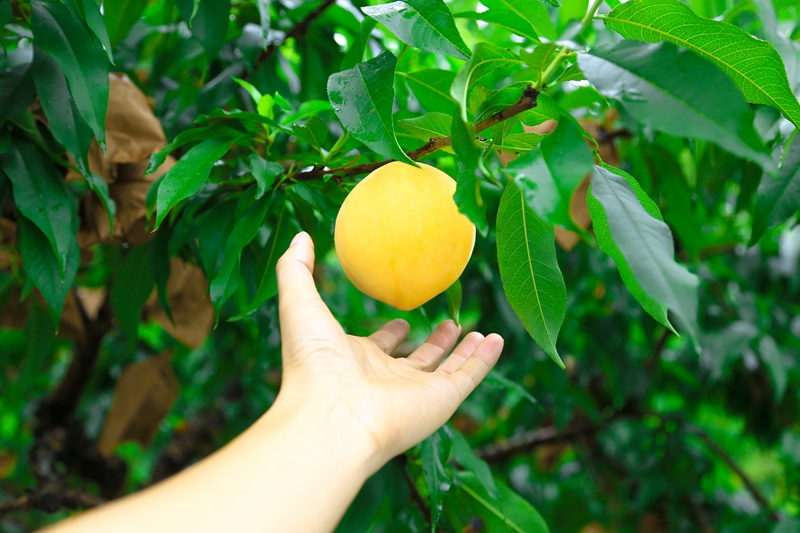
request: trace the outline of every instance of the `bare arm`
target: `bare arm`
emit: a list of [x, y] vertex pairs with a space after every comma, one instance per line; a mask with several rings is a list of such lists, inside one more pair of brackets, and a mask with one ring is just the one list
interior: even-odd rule
[[448, 357], [461, 331], [451, 320], [440, 324], [419, 349], [405, 359], [389, 356], [408, 334], [408, 324], [400, 320], [391, 321], [368, 338], [348, 336], [319, 297], [311, 275], [314, 259], [313, 244], [307, 234], [300, 233], [278, 264], [279, 304], [284, 372], [281, 390], [274, 405], [255, 424], [229, 444], [196, 465], [152, 487], [59, 523], [48, 530], [53, 533], [162, 532], [288, 532], [307, 533], [332, 531], [366, 479], [390, 459], [421, 441], [443, 424], [494, 365], [503, 347], [502, 337], [470, 333]]

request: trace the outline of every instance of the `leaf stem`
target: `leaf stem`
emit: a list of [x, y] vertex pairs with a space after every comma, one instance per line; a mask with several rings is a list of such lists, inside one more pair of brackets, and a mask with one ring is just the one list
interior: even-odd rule
[[[566, 46], [562, 46], [558, 53], [553, 59], [541, 75], [534, 88], [541, 91], [547, 84], [549, 80], [559, 67], [566, 57], [576, 54]], [[589, 9], [581, 20], [582, 25], [579, 34], [582, 34], [590, 25], [594, 17], [596, 12], [603, 0], [595, 0]]]
[[595, 0], [587, 12], [582, 19], [582, 26], [580, 32], [581, 34], [588, 28], [592, 21], [594, 17], [596, 12], [603, 0]]

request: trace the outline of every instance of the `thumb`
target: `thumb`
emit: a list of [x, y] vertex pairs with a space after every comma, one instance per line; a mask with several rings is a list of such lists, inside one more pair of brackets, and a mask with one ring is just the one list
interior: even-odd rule
[[344, 335], [343, 331], [330, 312], [317, 291], [312, 274], [314, 266], [315, 254], [312, 240], [306, 232], [300, 232], [295, 236], [287, 250], [277, 262], [276, 269], [278, 288], [280, 327], [285, 354], [289, 354], [308, 343], [330, 345], [332, 340], [331, 335]]

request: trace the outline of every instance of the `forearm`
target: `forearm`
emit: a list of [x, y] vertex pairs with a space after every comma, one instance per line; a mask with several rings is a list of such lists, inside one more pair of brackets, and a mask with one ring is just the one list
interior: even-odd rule
[[56, 525], [51, 533], [136, 532], [175, 532], [188, 531], [195, 533], [227, 531], [241, 533], [273, 531], [307, 533], [332, 531], [373, 468], [370, 445], [359, 432], [346, 433], [338, 421], [337, 407], [295, 406], [279, 399], [275, 406], [249, 429], [218, 452], [183, 472], [157, 485]]

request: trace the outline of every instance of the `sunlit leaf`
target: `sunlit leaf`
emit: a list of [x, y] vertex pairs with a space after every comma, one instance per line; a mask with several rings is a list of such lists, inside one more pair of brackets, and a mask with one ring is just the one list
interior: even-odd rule
[[[537, 43], [540, 36], [554, 41], [557, 37], [556, 29], [544, 4], [537, 1], [519, 0], [488, 0], [480, 2], [489, 9], [481, 12], [459, 12], [456, 16], [460, 18], [466, 18], [485, 21], [503, 28]], [[547, 4], [558, 6], [557, 0], [547, 0]]]
[[421, 116], [413, 118], [400, 120], [399, 123], [402, 127], [414, 136], [425, 141], [437, 137], [449, 137], [452, 119], [450, 115], [438, 112], [431, 112]]

